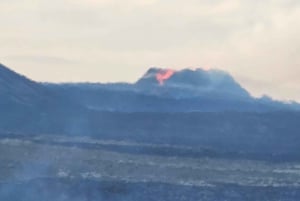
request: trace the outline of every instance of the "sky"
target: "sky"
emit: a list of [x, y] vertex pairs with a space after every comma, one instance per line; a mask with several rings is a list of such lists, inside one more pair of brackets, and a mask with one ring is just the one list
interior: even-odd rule
[[176, 69], [201, 67], [207, 69], [211, 68], [224, 70], [233, 75], [235, 79], [253, 95], [258, 96], [265, 94], [281, 100], [300, 100], [300, 0], [294, 0], [50, 0], [0, 0], [0, 62], [18, 72], [38, 81], [65, 82], [77, 82], [81, 81], [98, 82], [117, 82], [121, 81], [134, 82], [151, 66]]

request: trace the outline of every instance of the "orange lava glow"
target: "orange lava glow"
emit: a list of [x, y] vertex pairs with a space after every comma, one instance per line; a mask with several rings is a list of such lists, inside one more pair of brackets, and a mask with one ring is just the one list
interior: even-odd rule
[[171, 69], [165, 69], [167, 70], [162, 70], [156, 74], [156, 78], [160, 85], [163, 85], [165, 81], [172, 77], [174, 75], [175, 71]]

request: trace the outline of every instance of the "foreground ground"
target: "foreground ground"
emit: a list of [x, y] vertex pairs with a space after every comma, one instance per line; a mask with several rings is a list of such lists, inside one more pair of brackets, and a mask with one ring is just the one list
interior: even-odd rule
[[1, 136], [0, 141], [0, 200], [7, 200], [12, 201], [21, 199], [25, 201], [46, 200], [56, 200], [61, 201], [76, 200], [80, 201], [89, 200], [201, 200], [288, 200], [300, 200], [300, 161], [278, 161], [246, 159], [239, 157], [232, 157], [207, 151], [207, 149], [182, 146], [173, 146], [166, 144], [157, 145], [120, 141], [97, 140], [88, 138], [59, 136], [33, 136], [29, 137], [13, 136]]

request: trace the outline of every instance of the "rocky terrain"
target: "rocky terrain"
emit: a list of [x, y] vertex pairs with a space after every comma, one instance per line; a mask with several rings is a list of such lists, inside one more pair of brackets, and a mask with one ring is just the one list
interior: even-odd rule
[[[188, 153], [201, 152], [201, 149], [194, 150], [194, 148], [168, 145], [138, 144], [130, 142], [118, 141], [94, 140], [90, 138], [80, 138], [53, 136], [34, 136], [27, 138], [14, 136], [1, 138], [0, 143], [0, 151], [5, 154], [0, 155], [1, 166], [0, 177], [0, 199], [18, 200], [22, 194], [23, 200], [130, 200], [134, 199], [153, 200], [284, 200], [296, 200], [300, 198], [300, 162], [295, 161], [277, 162], [258, 160], [236, 159], [228, 157], [207, 156], [195, 157]], [[132, 148], [138, 146], [146, 149], [150, 147], [154, 150], [172, 149], [178, 151], [185, 150], [186, 155], [177, 157], [174, 151], [168, 155], [162, 155], [158, 153], [127, 153], [117, 149], [122, 146]], [[112, 150], [109, 146], [114, 145], [116, 149]]]

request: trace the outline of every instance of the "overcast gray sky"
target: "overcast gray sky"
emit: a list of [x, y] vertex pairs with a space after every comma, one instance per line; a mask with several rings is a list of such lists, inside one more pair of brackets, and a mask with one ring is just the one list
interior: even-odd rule
[[294, 0], [120, 0], [0, 0], [0, 23], [1, 27], [0, 40], [0, 62], [23, 74], [35, 80], [60, 82], [73, 81], [109, 82], [122, 81], [134, 82], [151, 66], [164, 67], [178, 69], [189, 67], [217, 68], [225, 70], [232, 74], [240, 83], [254, 95], [268, 94], [277, 99], [294, 99], [300, 102], [300, 0]]

